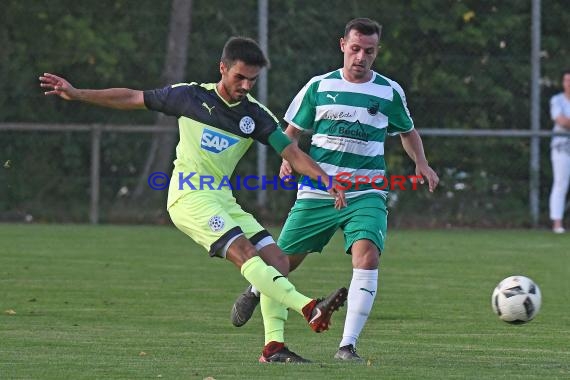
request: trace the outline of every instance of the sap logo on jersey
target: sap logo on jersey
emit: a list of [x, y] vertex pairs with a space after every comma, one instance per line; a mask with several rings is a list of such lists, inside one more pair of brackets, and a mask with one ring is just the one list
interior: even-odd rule
[[208, 129], [204, 129], [201, 139], [201, 147], [206, 150], [217, 154], [225, 150], [239, 141], [235, 139], [228, 136]]

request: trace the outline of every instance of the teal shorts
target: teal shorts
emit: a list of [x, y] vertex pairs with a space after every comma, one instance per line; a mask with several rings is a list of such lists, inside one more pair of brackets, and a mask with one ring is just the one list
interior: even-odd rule
[[318, 199], [301, 199], [296, 201], [288, 216], [278, 240], [278, 245], [287, 255], [315, 252], [321, 252], [339, 227], [344, 233], [345, 243], [344, 249], [346, 253], [350, 254], [352, 245], [359, 240], [366, 239], [372, 241], [382, 253], [387, 230], [387, 211], [385, 199], [378, 194], [366, 194], [348, 200], [348, 206], [340, 210], [335, 209], [333, 204], [330, 200]]

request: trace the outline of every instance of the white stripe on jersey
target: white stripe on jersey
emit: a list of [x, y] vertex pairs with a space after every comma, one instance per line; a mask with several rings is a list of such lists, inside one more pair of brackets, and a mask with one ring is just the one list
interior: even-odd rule
[[[328, 192], [316, 189], [314, 190], [304, 185], [304, 189], [299, 189], [297, 193], [297, 199], [333, 199], [331, 195]], [[373, 189], [367, 190], [362, 190], [350, 192], [345, 192], [345, 197], [348, 199], [354, 198], [363, 194], [368, 194], [373, 193], [380, 194], [385, 199], [388, 193], [388, 192], [383, 190]]]
[[367, 83], [353, 83], [340, 79], [322, 79], [319, 83], [317, 90], [317, 92], [346, 92], [361, 93], [389, 100], [389, 101], [393, 100], [393, 88], [390, 86], [381, 85], [369, 82]]
[[342, 120], [350, 122], [358, 121], [361, 123], [380, 129], [386, 128], [388, 124], [388, 117], [379, 112], [375, 115], [370, 115], [366, 108], [361, 107], [349, 106], [341, 104], [328, 104], [326, 105], [319, 105], [315, 107], [315, 121], [324, 119], [327, 120]]
[[346, 180], [352, 179], [353, 181], [355, 176], [367, 176], [370, 178], [377, 176], [384, 176], [386, 170], [364, 169], [357, 169], [345, 167], [340, 167], [329, 163], [317, 162], [322, 169], [330, 176], [335, 176], [340, 173], [344, 173], [344, 175], [340, 178]]
[[312, 137], [312, 145], [317, 147], [335, 151], [350, 153], [364, 156], [373, 157], [380, 155], [384, 155], [384, 142], [368, 141], [364, 141], [341, 136], [333, 136], [325, 134], [314, 134]]

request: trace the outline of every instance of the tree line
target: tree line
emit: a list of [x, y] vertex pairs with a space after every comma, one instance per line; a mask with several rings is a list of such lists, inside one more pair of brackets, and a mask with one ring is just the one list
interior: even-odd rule
[[[494, 1], [425, 0], [327, 1], [278, 0], [269, 2], [269, 108], [280, 118], [294, 95], [310, 77], [338, 68], [343, 64], [338, 44], [346, 22], [353, 17], [371, 17], [383, 24], [380, 52], [373, 69], [399, 82], [405, 90], [416, 127], [421, 128], [498, 129], [529, 129], [531, 1], [508, 0]], [[0, 19], [0, 41], [4, 49], [0, 67], [0, 79], [6, 90], [0, 93], [0, 122], [136, 124], [167, 124], [173, 122], [149, 112], [120, 112], [43, 97], [36, 78], [45, 70], [63, 75], [76, 86], [92, 88], [121, 87], [151, 89], [175, 82], [211, 82], [219, 79], [218, 64], [223, 43], [233, 34], [257, 38], [257, 1], [185, 0], [162, 1], [142, 0], [105, 0], [87, 3], [68, 0], [22, 1], [5, 3]], [[514, 217], [517, 225], [525, 224], [528, 174], [528, 141], [518, 139], [457, 139], [425, 138], [429, 159], [442, 175], [443, 185], [438, 194], [396, 194], [392, 204], [402, 223], [421, 206], [429, 204], [429, 213], [414, 218], [424, 224], [503, 224]], [[89, 136], [79, 133], [11, 132], [0, 132], [0, 159], [11, 167], [0, 169], [0, 219], [18, 219], [22, 213], [32, 213], [44, 220], [84, 221], [85, 203], [88, 198]], [[109, 134], [102, 139], [102, 197], [105, 209], [104, 221], [153, 221], [164, 217], [164, 195], [146, 190], [135, 196], [143, 171], [162, 169], [173, 157], [173, 142], [161, 140], [158, 134]], [[542, 1], [542, 128], [550, 129], [547, 105], [548, 97], [559, 89], [559, 74], [568, 64], [567, 37], [570, 33], [570, 13], [564, 0]], [[387, 161], [392, 173], [407, 174], [413, 169], [396, 141], [388, 143]], [[295, 194], [271, 196], [266, 215], [283, 218]], [[543, 195], [547, 196], [549, 181], [548, 141], [543, 141]], [[254, 172], [255, 153], [253, 149], [237, 171]], [[249, 208], [255, 208], [252, 193], [237, 194]], [[279, 158], [270, 153], [269, 170], [277, 170]], [[498, 194], [503, 202], [489, 201]]]

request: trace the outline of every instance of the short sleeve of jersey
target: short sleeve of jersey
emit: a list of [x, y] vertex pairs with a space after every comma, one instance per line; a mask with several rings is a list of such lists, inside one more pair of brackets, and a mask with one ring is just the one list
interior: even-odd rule
[[403, 90], [397, 83], [392, 81], [391, 83], [393, 88], [393, 100], [386, 111], [388, 118], [388, 122], [387, 133], [390, 135], [395, 135], [411, 131], [414, 127], [414, 124], [407, 106], [406, 98]]
[[181, 83], [158, 89], [143, 91], [144, 103], [147, 109], [160, 112], [172, 116], [180, 117], [184, 112], [185, 106], [195, 95], [195, 88], [194, 84]]
[[550, 112], [551, 118], [553, 121], [563, 113], [561, 103], [559, 100], [559, 96], [556, 95], [551, 98], [550, 103]]
[[302, 88], [292, 101], [285, 114], [284, 119], [286, 121], [290, 124], [300, 129], [311, 129], [315, 120], [316, 110], [316, 102], [315, 97], [318, 86], [318, 81], [310, 81]]
[[[282, 134], [285, 136], [290, 144], [290, 142], [285, 134], [283, 134], [279, 121], [271, 111], [252, 97], [248, 97], [250, 106], [248, 108], [251, 112], [255, 124], [253, 133], [250, 135], [253, 139], [265, 145], [270, 145], [279, 152], [285, 147], [282, 147], [283, 141], [278, 135]], [[242, 124], [247, 119], [243, 118], [240, 121], [240, 129], [242, 128]]]

